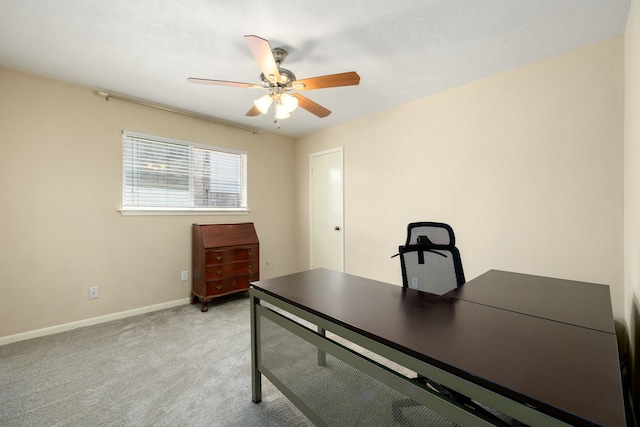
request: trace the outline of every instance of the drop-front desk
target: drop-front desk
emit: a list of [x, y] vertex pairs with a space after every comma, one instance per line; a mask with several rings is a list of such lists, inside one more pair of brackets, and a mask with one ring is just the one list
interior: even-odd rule
[[[616, 340], [608, 286], [491, 270], [442, 297], [431, 294], [325, 269], [317, 269], [252, 283], [250, 291], [252, 339], [252, 399], [256, 404], [262, 400], [262, 374], [317, 425], [493, 425], [496, 419], [485, 417], [414, 382], [402, 369], [418, 373], [467, 396], [505, 417], [531, 426], [580, 425], [625, 426], [624, 406]], [[403, 409], [401, 418], [392, 416], [394, 404], [409, 399], [415, 402]]]

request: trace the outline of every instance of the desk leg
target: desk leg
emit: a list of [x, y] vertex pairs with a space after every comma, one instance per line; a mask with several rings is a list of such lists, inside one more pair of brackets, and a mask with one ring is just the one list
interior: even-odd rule
[[260, 304], [260, 299], [252, 295], [251, 294], [250, 299], [251, 331], [251, 367], [252, 389], [252, 401], [255, 403], [260, 403], [262, 399], [261, 386], [262, 375], [258, 368], [260, 351], [260, 332], [258, 315], [255, 307]]
[[[317, 355], [318, 361], [318, 366], [325, 366], [326, 364], [326, 353], [325, 351], [318, 348], [318, 357]], [[326, 332], [324, 328], [318, 327], [318, 332], [322, 337], [326, 337]]]

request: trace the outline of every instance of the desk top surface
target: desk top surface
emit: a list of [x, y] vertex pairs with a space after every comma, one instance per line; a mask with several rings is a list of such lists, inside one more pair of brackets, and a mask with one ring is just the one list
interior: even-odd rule
[[615, 333], [609, 287], [604, 285], [495, 270], [490, 270], [447, 294], [450, 297], [556, 321], [611, 333]]
[[460, 299], [438, 296], [360, 277], [323, 269], [316, 269], [277, 278], [254, 282], [253, 286], [273, 296], [405, 353], [520, 402], [531, 405], [548, 414], [576, 425], [593, 423], [624, 426], [624, 411], [616, 339], [614, 334]]

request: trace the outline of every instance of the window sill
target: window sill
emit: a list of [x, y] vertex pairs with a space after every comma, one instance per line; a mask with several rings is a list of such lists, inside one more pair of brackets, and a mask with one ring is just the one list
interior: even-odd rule
[[122, 216], [191, 216], [214, 215], [247, 215], [250, 211], [247, 209], [202, 209], [182, 208], [184, 209], [176, 208], [121, 208], [119, 211]]

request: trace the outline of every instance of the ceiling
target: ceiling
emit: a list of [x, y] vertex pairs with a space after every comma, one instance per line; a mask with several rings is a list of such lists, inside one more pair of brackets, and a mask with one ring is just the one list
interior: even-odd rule
[[[0, 65], [96, 89], [112, 91], [237, 123], [243, 126], [296, 137], [343, 123], [527, 64], [623, 34], [631, 0], [395, 0], [330, 0], [314, 1], [292, 0], [170, 0], [1, 0], [0, 5]], [[290, 53], [282, 66], [294, 72], [299, 79], [356, 70], [361, 78], [360, 85], [307, 91], [303, 94], [333, 112], [321, 119], [299, 108], [276, 129], [273, 112], [257, 117], [244, 116], [263, 91], [253, 89], [190, 84], [186, 79], [192, 77], [259, 83], [260, 68], [242, 36], [255, 34], [270, 41], [272, 48], [283, 47]]]

